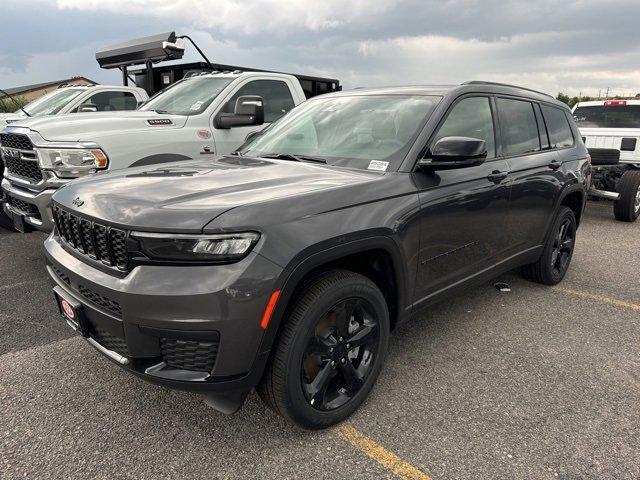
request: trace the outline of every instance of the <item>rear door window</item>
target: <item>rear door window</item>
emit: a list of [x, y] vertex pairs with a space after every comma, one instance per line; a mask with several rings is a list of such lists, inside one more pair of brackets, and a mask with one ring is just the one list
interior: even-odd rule
[[431, 144], [433, 145], [442, 138], [452, 136], [460, 136], [480, 139], [486, 141], [487, 154], [487, 158], [491, 158], [495, 157], [495, 140], [493, 118], [488, 97], [468, 97], [458, 102], [450, 112], [433, 140]]
[[570, 126], [569, 121], [564, 111], [558, 108], [542, 105], [541, 107], [549, 134], [552, 149], [553, 148], [558, 148], [569, 147], [573, 145], [574, 141]]
[[508, 156], [522, 155], [538, 151], [542, 148], [541, 147], [538, 130], [538, 126], [532, 103], [528, 101], [503, 98], [497, 98], [497, 104], [502, 136], [503, 155]]

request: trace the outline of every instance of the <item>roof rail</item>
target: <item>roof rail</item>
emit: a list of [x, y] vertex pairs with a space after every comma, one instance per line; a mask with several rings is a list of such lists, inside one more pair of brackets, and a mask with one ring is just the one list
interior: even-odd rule
[[472, 81], [467, 81], [462, 83], [462, 85], [488, 85], [501, 86], [515, 88], [539, 94], [555, 99], [552, 95], [543, 92], [528, 88], [510, 84], [496, 82], [488, 81], [481, 81], [476, 80]]

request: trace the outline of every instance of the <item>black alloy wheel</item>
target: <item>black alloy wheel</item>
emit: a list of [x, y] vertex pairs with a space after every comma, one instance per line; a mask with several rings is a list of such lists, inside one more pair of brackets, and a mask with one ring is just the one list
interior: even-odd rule
[[551, 256], [551, 266], [554, 276], [562, 278], [568, 268], [572, 255], [575, 242], [575, 222], [570, 218], [566, 218], [557, 230], [553, 243], [553, 248]]
[[258, 394], [268, 406], [291, 422], [303, 428], [314, 429], [326, 428], [347, 418], [364, 402], [376, 381], [385, 359], [389, 339], [390, 321], [386, 299], [376, 284], [364, 276], [347, 270], [331, 270], [304, 281], [282, 320], [271, 357], [257, 390]]
[[371, 371], [378, 350], [379, 338], [379, 323], [372, 311], [372, 307], [364, 298], [350, 298], [341, 301], [324, 314], [309, 337], [301, 367], [301, 375], [302, 389], [309, 404], [319, 410], [327, 411], [341, 407], [354, 397], [361, 389]]

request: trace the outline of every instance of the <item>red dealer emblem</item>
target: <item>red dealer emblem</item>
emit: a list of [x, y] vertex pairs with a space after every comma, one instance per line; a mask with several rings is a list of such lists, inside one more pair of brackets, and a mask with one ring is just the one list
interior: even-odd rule
[[62, 307], [65, 314], [68, 318], [73, 319], [74, 319], [75, 315], [73, 308], [71, 306], [66, 300], [62, 299], [61, 302]]
[[197, 133], [198, 137], [202, 138], [203, 139], [207, 139], [211, 137], [211, 132], [207, 130], [198, 130]]

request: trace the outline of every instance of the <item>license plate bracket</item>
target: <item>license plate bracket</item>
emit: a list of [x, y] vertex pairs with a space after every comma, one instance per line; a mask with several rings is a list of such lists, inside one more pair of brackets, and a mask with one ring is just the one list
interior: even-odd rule
[[53, 290], [60, 313], [67, 322], [70, 327], [79, 333], [84, 337], [89, 337], [88, 323], [84, 315], [82, 304], [57, 285]]

